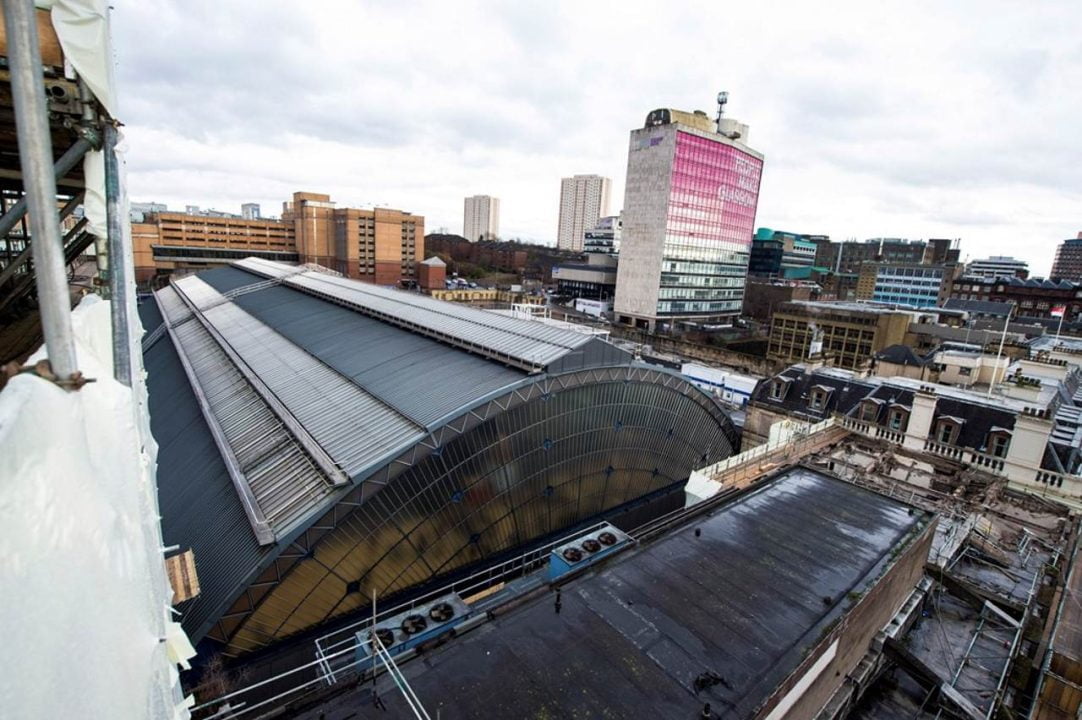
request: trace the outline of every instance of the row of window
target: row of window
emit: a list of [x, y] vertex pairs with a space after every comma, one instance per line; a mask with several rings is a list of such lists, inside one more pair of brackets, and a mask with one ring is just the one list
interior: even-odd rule
[[[940, 444], [955, 445], [960, 437], [963, 420], [947, 416], [938, 418], [933, 428], [933, 439]], [[1006, 457], [1010, 444], [1011, 434], [1005, 430], [988, 431], [983, 451], [995, 457]], [[902, 405], [892, 404], [887, 407], [885, 426], [893, 431], [902, 433], [907, 430], [910, 408]], [[820, 385], [812, 388], [808, 395], [807, 405], [809, 410], [820, 412], [826, 410], [833, 388]], [[858, 416], [862, 421], [879, 424], [879, 419], [882, 412], [880, 400], [868, 399], [862, 402]], [[783, 400], [788, 393], [791, 381], [785, 378], [778, 378], [772, 383], [770, 397], [775, 400]]]

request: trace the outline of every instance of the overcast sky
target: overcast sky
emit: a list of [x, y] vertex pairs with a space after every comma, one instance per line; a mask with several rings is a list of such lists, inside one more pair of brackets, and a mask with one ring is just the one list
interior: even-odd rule
[[1056, 244], [1082, 230], [1082, 8], [1077, 0], [1020, 2], [747, 2], [416, 2], [405, 0], [330, 2], [117, 0], [113, 16], [122, 120], [127, 126], [129, 191], [133, 200], [197, 205], [238, 212], [241, 202], [258, 201], [272, 215], [295, 189], [329, 193], [340, 206], [388, 205], [425, 215], [427, 231], [461, 232], [463, 197], [486, 193], [501, 198], [501, 235], [552, 243], [556, 233], [560, 177], [592, 172], [613, 178], [613, 211], [622, 206], [628, 135], [656, 106], [714, 111], [717, 90], [730, 91], [729, 114], [750, 125], [750, 144], [766, 156], [756, 224], [839, 239], [876, 237], [961, 237], [963, 258], [1005, 253], [1028, 260], [1035, 274], [1048, 273]]

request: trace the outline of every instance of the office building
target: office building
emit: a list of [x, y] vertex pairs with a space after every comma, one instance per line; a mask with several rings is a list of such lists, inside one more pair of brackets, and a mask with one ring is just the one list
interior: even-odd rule
[[856, 299], [901, 305], [915, 308], [936, 307], [945, 302], [949, 295], [955, 267], [951, 266], [904, 263], [869, 262], [862, 265], [859, 272]]
[[792, 301], [806, 301], [819, 300], [821, 288], [817, 283], [799, 280], [769, 279], [749, 275], [741, 314], [767, 324], [771, 321], [775, 308]]
[[600, 252], [589, 252], [584, 255], [584, 260], [577, 262], [565, 262], [552, 267], [552, 279], [556, 284], [558, 294], [570, 297], [604, 300], [611, 300], [615, 293], [618, 268], [618, 259], [616, 255]]
[[569, 178], [563, 178], [561, 182], [560, 207], [557, 240], [558, 249], [577, 252], [583, 251], [585, 233], [597, 226], [599, 219], [609, 215], [611, 181], [607, 178], [596, 175], [576, 175]]
[[1028, 277], [1028, 265], [1025, 261], [1006, 256], [992, 256], [988, 258], [979, 259], [966, 263], [963, 277], [975, 277], [991, 279], [1002, 277], [1016, 277], [1024, 279]]
[[[203, 212], [193, 206], [194, 213], [153, 212], [144, 214], [143, 221], [131, 223], [137, 283], [148, 283], [159, 277], [196, 271], [251, 256], [282, 262], [316, 263], [349, 277], [387, 285], [416, 282], [416, 262], [424, 256], [424, 218], [401, 211], [381, 208], [373, 210], [337, 208], [327, 194], [296, 192], [292, 201], [283, 203], [282, 219], [247, 219], [241, 216], [211, 211]], [[248, 213], [259, 212], [250, 203]]]
[[774, 309], [768, 344], [768, 356], [787, 362], [801, 362], [814, 359], [833, 363], [837, 368], [860, 369], [870, 364], [874, 355], [887, 347], [897, 344], [909, 344], [909, 324], [934, 316], [892, 306], [850, 302], [795, 301], [782, 304]]
[[552, 281], [556, 283], [558, 293], [565, 296], [591, 300], [611, 301], [615, 293], [622, 224], [622, 216], [609, 216], [600, 219], [596, 226], [586, 231], [584, 235], [583, 255], [580, 261], [562, 262], [552, 267]]
[[788, 272], [805, 270], [814, 267], [818, 246], [809, 236], [783, 231], [777, 231], [767, 228], [758, 228], [751, 247], [748, 274], [761, 277], [789, 277]]
[[417, 282], [416, 265], [424, 256], [424, 218], [402, 211], [385, 208], [370, 210], [336, 207], [327, 194], [296, 192], [291, 202], [283, 203], [282, 222], [293, 226], [297, 250], [302, 262], [320, 264], [348, 277], [384, 285], [411, 284]]
[[144, 222], [146, 215], [162, 212], [169, 212], [167, 207], [164, 203], [148, 202], [131, 202], [129, 208], [131, 222]]
[[630, 353], [594, 336], [275, 262], [249, 259], [177, 280], [139, 306], [148, 341], [146, 351], [151, 429], [159, 444], [157, 481], [164, 544], [192, 550], [201, 593], [176, 607], [189, 636], [232, 655], [252, 651], [349, 615], [368, 604], [376, 591], [382, 600], [494, 558], [502, 558], [540, 539], [634, 508], [643, 522], [683, 506], [685, 482], [694, 468], [725, 458], [737, 449], [738, 437], [728, 416], [711, 396], [672, 372], [639, 366]]
[[250, 220], [256, 220], [261, 218], [261, 208], [259, 203], [246, 203], [241, 205], [241, 215], [243, 219]]
[[819, 244], [819, 253], [816, 259], [816, 265], [830, 267], [840, 273], [859, 273], [861, 264], [868, 262], [956, 265], [959, 261], [958, 240], [941, 239], [919, 240], [908, 240], [900, 238], [873, 238], [862, 241], [851, 240], [838, 243]]
[[1021, 278], [1016, 277], [978, 278], [961, 277], [952, 284], [950, 297], [963, 300], [984, 301], [1014, 304], [1014, 316], [1044, 319], [1052, 319], [1054, 308], [1064, 308], [1064, 324], [1076, 322], [1082, 318], [1082, 281], [1073, 282], [1065, 279]]
[[132, 219], [131, 228], [136, 283], [164, 282], [170, 275], [192, 272], [251, 256], [286, 262], [300, 262], [294, 238], [294, 226], [277, 220], [252, 220], [210, 217], [206, 215], [159, 210], [143, 213]]
[[[899, 366], [913, 367], [921, 360], [906, 361], [897, 347], [887, 349], [889, 373], [864, 376], [842, 370], [796, 364], [758, 386], [752, 395], [744, 431], [744, 450], [767, 441], [772, 424], [789, 416], [814, 423], [834, 416], [844, 416], [846, 428], [876, 436], [916, 452], [925, 452], [979, 467], [1009, 480], [1016, 489], [1041, 494], [1069, 495], [1074, 505], [1082, 499], [1082, 480], [1076, 479], [1082, 464], [1080, 409], [1072, 396], [1082, 380], [1082, 369], [1077, 364], [1035, 355], [1009, 361], [991, 354], [940, 351], [928, 359], [931, 376], [939, 376], [939, 383], [914, 372], [897, 373]], [[969, 387], [982, 384], [988, 390]]]
[[721, 127], [701, 111], [690, 113], [662, 108], [648, 114], [644, 127], [632, 131], [630, 136], [623, 230], [614, 312], [619, 323], [651, 330], [677, 326], [705, 326], [731, 322], [741, 311], [764, 156], [747, 146], [748, 127], [719, 114]]
[[1073, 281], [1082, 281], [1082, 232], [1078, 232], [1078, 238], [1065, 240], [1058, 246], [1051, 272], [1051, 278]]
[[602, 217], [594, 227], [586, 231], [584, 235], [583, 252], [588, 253], [596, 253], [614, 255], [618, 255], [622, 233], [622, 215]]
[[477, 195], [465, 198], [464, 213], [463, 236], [472, 242], [498, 240], [499, 233], [500, 199], [485, 195]]

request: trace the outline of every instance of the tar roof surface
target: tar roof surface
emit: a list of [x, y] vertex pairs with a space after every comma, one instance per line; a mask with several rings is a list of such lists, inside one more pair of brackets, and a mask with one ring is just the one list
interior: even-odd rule
[[[719, 717], [748, 717], [796, 667], [828, 626], [852, 604], [846, 594], [870, 587], [898, 544], [911, 538], [931, 517], [885, 497], [804, 468], [795, 468], [754, 492], [651, 543], [618, 556], [596, 571], [564, 585], [562, 612], [556, 616], [551, 595], [544, 596], [400, 667], [428, 711], [446, 718], [696, 717], [704, 702], [710, 702]], [[382, 695], [390, 717], [411, 717], [400, 694], [386, 690]], [[705, 671], [717, 672], [726, 682], [695, 695], [693, 679]]]

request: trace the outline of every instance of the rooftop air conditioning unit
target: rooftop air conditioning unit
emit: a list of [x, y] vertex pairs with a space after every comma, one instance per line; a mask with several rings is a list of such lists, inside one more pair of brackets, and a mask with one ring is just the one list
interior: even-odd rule
[[606, 557], [620, 551], [631, 544], [632, 540], [628, 535], [611, 524], [606, 523], [596, 528], [554, 548], [550, 553], [549, 579], [552, 581], [593, 564]]
[[471, 610], [456, 593], [451, 593], [410, 608], [378, 622], [374, 630], [369, 627], [356, 632], [356, 662], [359, 670], [364, 671], [372, 667], [375, 661], [371, 638], [376, 637], [390, 655], [395, 656], [448, 633], [471, 615]]

